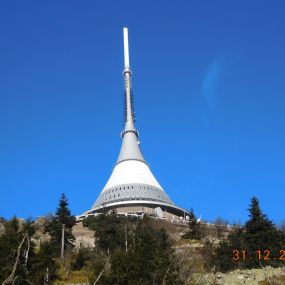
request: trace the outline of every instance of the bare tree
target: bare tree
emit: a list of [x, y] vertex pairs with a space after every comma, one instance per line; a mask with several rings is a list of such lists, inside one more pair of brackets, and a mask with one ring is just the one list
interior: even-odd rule
[[226, 229], [226, 227], [228, 224], [228, 222], [222, 218], [220, 217], [219, 217], [214, 220], [214, 225], [216, 233], [217, 238], [220, 239], [224, 238], [224, 234]]
[[108, 255], [105, 263], [105, 264], [103, 268], [99, 274], [96, 280], [95, 280], [93, 285], [96, 285], [97, 283], [100, 279], [105, 271], [108, 267], [109, 265], [110, 267], [109, 261], [109, 257]]
[[11, 284], [13, 285], [18, 277], [17, 275], [15, 276], [18, 265], [20, 259], [22, 246], [23, 246], [25, 241], [27, 241], [27, 248], [25, 252], [25, 265], [27, 266], [28, 259], [30, 247], [30, 240], [28, 235], [27, 233], [23, 236], [22, 240], [17, 249], [17, 253], [15, 262], [11, 273], [7, 279], [2, 283], [2, 285]]

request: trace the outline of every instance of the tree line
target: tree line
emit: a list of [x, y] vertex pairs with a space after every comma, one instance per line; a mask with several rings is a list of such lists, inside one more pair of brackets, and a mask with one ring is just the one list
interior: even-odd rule
[[218, 236], [222, 239], [216, 246], [206, 238], [205, 227], [200, 223], [198, 223], [193, 211], [190, 211], [189, 230], [183, 237], [184, 238], [201, 240], [204, 239], [205, 244], [204, 249], [206, 266], [215, 271], [225, 272], [237, 269], [243, 269], [262, 268], [268, 265], [275, 267], [283, 266], [285, 262], [285, 233], [284, 228], [278, 228], [262, 211], [260, 207], [259, 201], [256, 197], [252, 197], [249, 209], [249, 218], [244, 225], [235, 227], [226, 238], [221, 238], [221, 230], [225, 225], [216, 225], [218, 229]]
[[146, 216], [142, 219], [133, 217], [118, 216], [115, 211], [105, 212], [97, 216], [90, 216], [83, 220], [83, 225], [95, 232], [95, 247], [75, 247], [75, 239], [72, 233], [72, 228], [77, 223], [68, 206], [68, 201], [64, 194], [60, 198], [58, 207], [55, 214], [46, 219], [42, 231], [48, 238], [43, 239], [35, 238], [38, 230], [37, 222], [31, 219], [23, 221], [15, 217], [10, 220], [1, 219], [0, 223], [3, 227], [0, 231], [0, 284], [28, 285], [55, 284], [56, 280], [68, 280], [72, 272], [81, 272], [91, 284], [104, 285], [112, 284], [123, 285], [142, 285], [159, 284], [165, 285], [186, 284], [190, 280], [194, 265], [201, 261], [204, 270], [209, 272], [218, 271], [225, 272], [240, 268], [261, 268], [267, 265], [275, 267], [284, 265], [285, 259], [285, 232], [277, 228], [274, 224], [262, 211], [257, 198], [252, 198], [249, 209], [249, 219], [241, 226], [232, 229], [226, 237], [219, 226], [218, 244], [210, 241], [206, 227], [196, 217], [192, 209], [189, 213], [188, 229], [181, 237], [181, 241], [187, 241], [191, 242], [200, 241], [203, 245], [201, 251], [197, 252], [192, 251], [187, 255], [185, 249], [179, 247], [179, 243], [171, 238], [169, 231], [164, 228], [166, 224]]
[[58, 274], [63, 271], [66, 276], [71, 272], [83, 270], [91, 284], [105, 285], [112, 284], [123, 285], [164, 284], [181, 284], [179, 277], [176, 255], [173, 248], [173, 244], [165, 229], [156, 225], [154, 220], [147, 217], [142, 219], [118, 216], [115, 211], [103, 213], [96, 217], [88, 217], [82, 222], [86, 226], [95, 231], [96, 243], [95, 248], [75, 247], [75, 239], [72, 233], [72, 228], [76, 222], [75, 217], [71, 215], [66, 197], [62, 195], [56, 213], [45, 221], [44, 232], [50, 237], [40, 243], [33, 238], [37, 227], [35, 221], [30, 219], [22, 222], [15, 217], [8, 221], [3, 219], [4, 230], [0, 236], [0, 284], [29, 285], [50, 284], [63, 277]]

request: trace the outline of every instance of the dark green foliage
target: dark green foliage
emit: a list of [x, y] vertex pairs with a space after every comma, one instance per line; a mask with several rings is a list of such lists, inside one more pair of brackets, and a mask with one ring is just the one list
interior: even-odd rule
[[238, 263], [233, 260], [233, 248], [230, 243], [229, 241], [221, 241], [217, 249], [216, 248], [216, 253], [214, 258], [215, 260], [215, 269], [220, 272], [226, 272], [231, 270], [237, 267], [238, 265]]
[[95, 230], [96, 234], [96, 246], [105, 252], [113, 252], [117, 250], [123, 249], [125, 241], [124, 226], [124, 219], [126, 222], [126, 217], [118, 217], [115, 211], [113, 211], [109, 214], [104, 213], [92, 219], [90, 216], [89, 220], [90, 219], [87, 223], [87, 225], [89, 221], [89, 228]]
[[[218, 248], [214, 251], [215, 253], [214, 260], [214, 264], [217, 271], [226, 272], [236, 268], [242, 268], [242, 250], [244, 250], [244, 230], [241, 228], [239, 228], [235, 230], [230, 234], [229, 233], [228, 239], [220, 242]], [[233, 258], [233, 253], [234, 249], [239, 251], [240, 260], [236, 261]]]
[[68, 207], [68, 201], [65, 195], [63, 193], [59, 202], [59, 207], [58, 207], [55, 215], [52, 219], [46, 226], [45, 230], [51, 235], [51, 241], [53, 253], [54, 256], [57, 257], [60, 255], [61, 244], [62, 232], [63, 225], [65, 225], [64, 239], [65, 249], [70, 249], [73, 247], [74, 237], [72, 233], [72, 228], [76, 223], [76, 219], [71, 213]]
[[88, 227], [91, 230], [95, 231], [96, 224], [97, 218], [98, 217], [93, 216], [89, 216], [83, 220], [82, 223], [84, 227]]
[[[52, 257], [51, 252], [48, 247], [48, 244], [42, 245], [37, 249], [31, 239], [32, 236], [35, 232], [34, 223], [32, 219], [28, 219], [27, 221], [19, 223], [18, 219], [15, 216], [12, 220], [4, 222], [4, 232], [0, 237], [0, 283], [7, 279], [11, 273], [16, 260], [18, 248], [20, 253], [19, 260], [16, 267], [17, 268], [13, 280], [15, 277], [15, 285], [36, 284], [42, 284], [43, 279], [47, 267], [49, 267], [51, 280], [55, 277], [55, 273], [56, 267]], [[22, 247], [19, 247], [22, 241], [23, 241]]]
[[61, 224], [65, 224], [66, 229], [67, 228], [71, 228], [75, 225], [76, 221], [75, 217], [72, 215], [68, 207], [68, 201], [64, 193], [61, 196], [59, 203], [59, 207], [57, 209], [56, 215], [57, 219]]
[[[263, 253], [266, 250], [270, 250], [272, 256], [278, 257], [280, 254], [279, 252], [284, 244], [284, 239], [282, 238], [282, 234], [268, 218], [262, 212], [259, 206], [259, 201], [254, 197], [251, 201], [250, 210], [249, 208], [250, 216], [249, 214], [250, 219], [246, 223], [244, 227], [244, 234], [243, 243], [247, 252], [248, 256], [256, 256], [256, 251], [260, 249]], [[260, 266], [260, 262], [264, 266], [270, 264], [275, 267], [279, 263], [273, 260], [265, 261], [262, 257], [259, 261], [256, 257], [251, 259], [247, 259], [245, 265], [250, 268]]]
[[108, 284], [119, 284], [117, 285], [124, 284], [132, 284], [131, 281], [130, 276], [132, 272], [130, 268], [132, 261], [130, 258], [130, 256], [129, 252], [123, 251], [119, 251], [114, 254], [114, 255], [111, 260], [111, 270], [106, 280], [107, 282], [108, 280]]
[[[236, 230], [230, 234], [227, 241], [221, 242], [216, 252], [216, 266], [219, 271], [228, 271], [235, 268], [258, 268], [269, 265], [274, 266], [281, 266], [282, 262], [277, 259], [280, 255], [280, 250], [284, 248], [285, 241], [284, 236], [267, 217], [260, 209], [259, 202], [256, 197], [252, 197], [251, 204], [249, 210], [249, 219], [242, 228]], [[264, 260], [264, 250], [270, 250], [270, 257], [268, 260]], [[237, 260], [233, 260], [233, 251], [238, 250], [238, 256]], [[261, 252], [261, 258], [259, 259], [257, 252], [259, 249]], [[242, 251], [245, 251], [245, 257], [243, 257]]]
[[187, 239], [193, 239], [200, 240], [204, 235], [203, 230], [201, 226], [201, 223], [198, 222], [196, 217], [193, 211], [193, 209], [191, 209], [189, 213], [189, 231], [185, 234], [182, 237], [182, 238]]
[[[63, 194], [60, 201], [60, 204], [55, 217], [48, 223], [46, 228], [51, 235], [51, 242], [41, 243], [40, 245], [36, 246], [32, 240], [32, 237], [35, 233], [35, 224], [33, 220], [29, 219], [21, 222], [15, 217], [9, 221], [1, 220], [0, 249], [0, 284], [9, 277], [13, 269], [16, 260], [18, 247], [20, 253], [16, 271], [13, 279], [16, 278], [14, 283], [15, 285], [38, 284], [42, 284], [48, 268], [49, 276], [49, 285], [56, 277], [57, 266], [54, 259], [59, 255], [59, 250], [61, 239], [62, 222], [66, 225], [66, 243], [69, 244], [73, 239], [71, 228], [75, 223], [75, 219], [69, 212], [67, 200]], [[80, 257], [78, 257], [77, 267], [80, 265]], [[23, 241], [22, 247], [19, 247], [22, 241]]]
[[[95, 270], [92, 282], [97, 278], [101, 271], [105, 268], [104, 272], [98, 284], [105, 285], [111, 284], [124, 285], [173, 284], [180, 284], [176, 266], [176, 256], [172, 248], [172, 244], [164, 229], [158, 228], [151, 219], [146, 217], [142, 220], [116, 216], [115, 212], [108, 214], [103, 214], [93, 218], [89, 217], [83, 223], [91, 228], [95, 230], [97, 255], [101, 257], [96, 259]], [[126, 252], [126, 239], [129, 243]]]
[[172, 244], [164, 229], [155, 228], [153, 221], [148, 218], [144, 218], [138, 225], [135, 232], [134, 243], [130, 253], [131, 266], [129, 275], [132, 282], [128, 284], [163, 284], [163, 279], [166, 284], [179, 284], [175, 261], [176, 257], [172, 248]]
[[87, 248], [79, 248], [79, 249], [75, 256], [75, 259], [72, 264], [72, 269], [75, 270], [80, 270], [84, 267], [87, 262], [91, 257], [90, 253], [91, 249]]
[[[49, 281], [50, 280], [51, 281], [55, 279], [57, 275], [56, 274], [57, 266], [52, 255], [52, 247], [51, 243], [47, 242], [41, 244], [39, 249], [33, 257], [32, 260], [29, 270], [31, 272], [30, 276], [31, 275], [30, 279], [33, 284], [42, 284], [48, 268]], [[47, 283], [50, 284], [52, 283]]]
[[[21, 231], [18, 219], [15, 217], [8, 221], [4, 222], [4, 233], [0, 237], [0, 284], [9, 276], [12, 271], [13, 266], [16, 258], [16, 252], [18, 247], [22, 240], [24, 235]], [[24, 270], [24, 268], [17, 269], [17, 273]], [[23, 261], [23, 256], [21, 256], [21, 260]]]
[[109, 281], [108, 270], [110, 266], [109, 262], [109, 258], [103, 251], [96, 248], [93, 249], [93, 250], [89, 252], [90, 256], [89, 260], [87, 260], [85, 264], [86, 264], [85, 268], [89, 273], [89, 279], [91, 284], [95, 283], [94, 282], [98, 277], [100, 273], [104, 270], [104, 275], [103, 273], [98, 284], [105, 285], [107, 285]]

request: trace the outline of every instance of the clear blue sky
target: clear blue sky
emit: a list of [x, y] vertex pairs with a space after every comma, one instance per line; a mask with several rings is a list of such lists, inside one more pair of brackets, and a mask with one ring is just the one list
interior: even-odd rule
[[197, 214], [210, 221], [219, 216], [231, 221], [246, 220], [250, 198], [255, 195], [259, 198], [264, 212], [277, 223], [284, 219], [285, 171], [285, 32], [284, 1], [196, 1], [90, 1], [1, 1], [0, 6], [0, 215], [8, 218], [15, 214], [20, 217], [37, 216], [55, 211], [62, 191], [67, 195], [73, 214], [79, 214], [91, 207], [110, 175], [120, 148], [120, 132], [123, 126], [123, 50], [122, 27], [129, 27], [131, 67], [133, 71], [133, 84], [137, 122], [143, 152], [158, 180], [175, 203], [186, 208], [193, 208]]

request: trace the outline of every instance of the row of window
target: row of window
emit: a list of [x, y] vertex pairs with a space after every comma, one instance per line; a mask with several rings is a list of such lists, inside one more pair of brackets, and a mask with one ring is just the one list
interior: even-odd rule
[[[117, 199], [115, 200], [121, 201], [125, 201], [130, 200], [128, 201], [137, 200], [135, 201], [140, 200], [145, 200], [144, 198], [134, 198], [136, 199], [128, 198], [120, 198], [122, 199]], [[156, 199], [152, 198], [148, 198], [147, 200], [152, 201], [159, 201]], [[104, 200], [105, 203], [108, 199], [107, 196]], [[109, 199], [111, 199], [110, 196]]]
[[[122, 186], [124, 187], [119, 187], [114, 189], [110, 189], [106, 194], [111, 194], [109, 193], [113, 192], [111, 193], [116, 192], [119, 190], [134, 189], [134, 186]], [[139, 189], [146, 189], [151, 190], [149, 189], [153, 190], [153, 189], [147, 186], [139, 186]]]
[[[115, 198], [119, 199], [121, 198], [121, 194], [120, 193], [112, 195], [114, 194], [109, 195], [110, 191], [103, 196], [105, 196], [104, 198], [102, 197], [104, 200], [105, 201], [109, 200], [113, 198], [113, 199], [117, 199]], [[159, 200], [160, 198], [161, 200], [161, 195], [156, 193], [155, 193]], [[140, 196], [145, 196], [143, 195], [141, 194], [145, 194], [147, 197], [147, 193], [145, 191], [144, 193], [140, 193]], [[153, 189], [152, 188], [150, 189], [154, 191], [152, 192], [157, 192]], [[112, 192], [114, 192], [113, 190]], [[129, 192], [128, 194], [130, 194]]]

